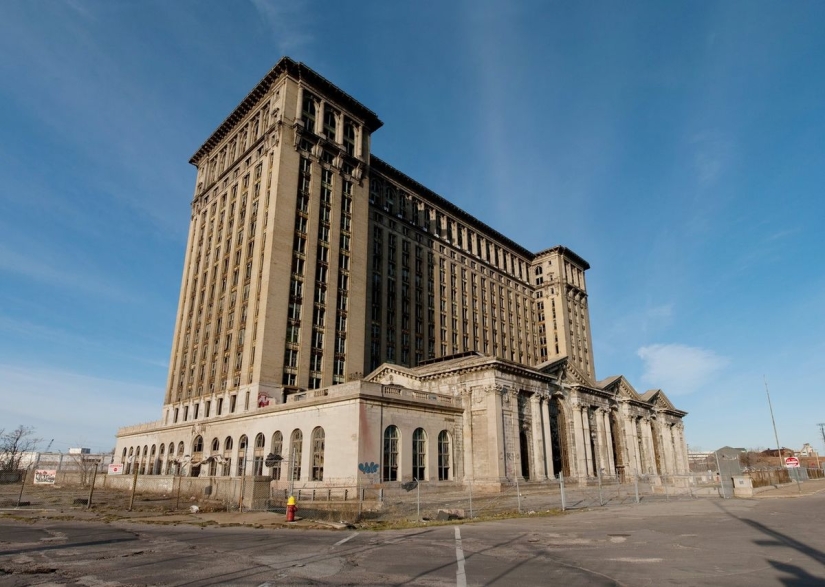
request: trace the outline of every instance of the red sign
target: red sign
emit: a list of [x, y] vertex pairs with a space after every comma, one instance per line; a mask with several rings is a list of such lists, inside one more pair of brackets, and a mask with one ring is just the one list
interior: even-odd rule
[[800, 466], [799, 459], [796, 457], [786, 457], [784, 463], [785, 461], [785, 466], [788, 468], [797, 468]]

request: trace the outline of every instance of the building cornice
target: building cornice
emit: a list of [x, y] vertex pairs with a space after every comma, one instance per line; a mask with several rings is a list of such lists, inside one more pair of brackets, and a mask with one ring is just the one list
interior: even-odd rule
[[489, 235], [530, 261], [534, 258], [534, 254], [522, 246], [460, 208], [446, 199], [374, 155], [371, 155], [370, 165], [377, 171], [427, 199], [435, 206], [440, 208], [481, 232]]
[[370, 133], [381, 127], [383, 123], [374, 112], [319, 74], [304, 64], [285, 56], [270, 70], [217, 128], [189, 160], [190, 164], [197, 166], [201, 159], [215, 148], [259, 102], [282, 75], [286, 74], [314, 88], [333, 99], [339, 104], [361, 119]]
[[568, 258], [578, 265], [584, 270], [590, 270], [590, 265], [586, 260], [568, 248], [560, 245], [558, 245], [553, 247], [543, 250], [535, 254], [535, 258], [539, 258], [546, 255], [557, 253]]

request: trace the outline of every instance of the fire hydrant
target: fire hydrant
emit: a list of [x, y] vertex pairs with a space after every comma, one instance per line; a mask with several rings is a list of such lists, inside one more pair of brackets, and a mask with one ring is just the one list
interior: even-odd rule
[[286, 514], [286, 522], [295, 522], [295, 514], [297, 509], [296, 502], [294, 496], [290, 496], [287, 501]]

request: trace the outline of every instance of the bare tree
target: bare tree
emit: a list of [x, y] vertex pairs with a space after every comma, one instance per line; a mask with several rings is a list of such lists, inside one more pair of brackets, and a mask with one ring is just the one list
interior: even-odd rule
[[17, 428], [9, 432], [5, 432], [5, 429], [0, 429], [0, 471], [14, 471], [20, 469], [20, 465], [24, 455], [29, 452], [33, 451], [42, 440], [34, 437], [34, 428], [20, 425]]
[[98, 467], [102, 460], [101, 455], [79, 454], [69, 454], [70, 458], [75, 462], [75, 468], [79, 474], [79, 481], [82, 486], [87, 486], [93, 477], [93, 473]]

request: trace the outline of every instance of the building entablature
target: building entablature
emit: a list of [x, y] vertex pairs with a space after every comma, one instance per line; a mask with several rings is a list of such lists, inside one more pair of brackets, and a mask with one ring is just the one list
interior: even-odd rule
[[376, 114], [342, 90], [302, 63], [297, 62], [284, 56], [258, 83], [224, 121], [218, 127], [190, 159], [191, 164], [198, 165], [201, 159], [215, 148], [254, 108], [284, 74], [288, 75], [299, 83], [304, 82], [317, 91], [329, 96], [361, 120], [370, 133], [384, 125]]
[[371, 155], [370, 167], [382, 175], [384, 179], [388, 179], [413, 192], [433, 208], [469, 226], [486, 237], [496, 241], [501, 245], [507, 247], [514, 254], [520, 257], [528, 264], [532, 259], [534, 255], [527, 249], [515, 242], [449, 201], [374, 155]]

